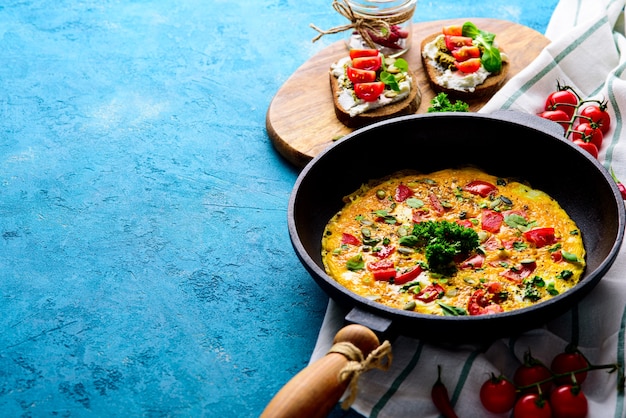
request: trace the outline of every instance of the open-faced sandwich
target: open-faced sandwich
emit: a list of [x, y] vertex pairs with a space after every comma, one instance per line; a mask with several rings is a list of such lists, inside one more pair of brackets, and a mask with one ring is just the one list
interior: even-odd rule
[[414, 77], [408, 67], [407, 61], [401, 58], [384, 57], [377, 49], [352, 49], [347, 56], [332, 64], [330, 71], [330, 81], [336, 117], [345, 125], [352, 128], [359, 127], [388, 118], [417, 112], [421, 99], [421, 95]]
[[495, 40], [495, 34], [478, 29], [473, 23], [467, 22], [462, 25], [452, 25], [444, 27], [442, 32], [433, 34], [423, 40], [421, 46], [421, 55], [424, 68], [431, 87], [437, 92], [443, 92], [453, 97], [466, 100], [484, 98], [492, 95], [499, 89], [506, 79], [509, 65], [506, 54], [501, 51]]

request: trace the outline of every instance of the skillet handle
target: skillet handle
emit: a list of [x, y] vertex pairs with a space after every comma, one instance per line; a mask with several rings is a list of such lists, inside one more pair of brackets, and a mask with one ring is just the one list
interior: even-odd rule
[[[275, 396], [266, 407], [260, 418], [299, 418], [304, 417], [319, 418], [326, 417], [336, 405], [348, 387], [349, 379], [342, 382], [339, 378], [340, 371], [347, 365], [349, 361], [346, 355], [332, 351], [308, 366], [292, 378]], [[334, 343], [349, 342], [361, 350], [363, 357], [367, 356], [380, 345], [379, 340], [375, 333], [362, 325], [352, 324], [340, 329], [334, 339]]]

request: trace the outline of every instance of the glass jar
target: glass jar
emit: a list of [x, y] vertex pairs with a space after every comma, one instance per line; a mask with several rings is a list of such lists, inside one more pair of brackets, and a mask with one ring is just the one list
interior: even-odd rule
[[349, 49], [376, 48], [386, 56], [398, 57], [410, 49], [412, 37], [412, 19], [418, 0], [347, 0], [347, 4], [351, 7], [355, 20], [360, 23], [351, 31], [346, 42]]

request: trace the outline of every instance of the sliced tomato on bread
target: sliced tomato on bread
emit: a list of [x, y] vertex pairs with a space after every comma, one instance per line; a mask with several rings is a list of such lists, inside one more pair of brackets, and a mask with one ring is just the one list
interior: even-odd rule
[[380, 54], [375, 55], [377, 56], [373, 56], [357, 57], [352, 59], [352, 67], [359, 69], [366, 70], [376, 71], [381, 68], [382, 62], [382, 58]]
[[383, 92], [386, 87], [382, 81], [377, 82], [359, 83], [354, 85], [354, 91], [357, 97], [365, 101], [376, 101]]
[[348, 67], [346, 71], [348, 79], [353, 83], [373, 82], [376, 81], [376, 77], [377, 75], [376, 71], [370, 70], [364, 70], [352, 67]]
[[362, 57], [374, 57], [379, 55], [379, 51], [376, 49], [352, 49], [349, 51], [349, 55], [351, 59]]
[[481, 66], [481, 58], [471, 58], [461, 62], [457, 61], [454, 64], [456, 68], [460, 71], [464, 73], [473, 73], [479, 70]]

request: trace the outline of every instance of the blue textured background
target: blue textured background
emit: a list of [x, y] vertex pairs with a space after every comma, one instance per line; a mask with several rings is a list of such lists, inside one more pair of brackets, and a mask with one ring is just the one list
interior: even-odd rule
[[[258, 416], [273, 394], [308, 362], [328, 300], [312, 281], [293, 253], [287, 232], [286, 206], [297, 171], [276, 154], [265, 131], [265, 114], [272, 98], [284, 81], [314, 53], [342, 36], [330, 36], [313, 45], [311, 22], [325, 29], [345, 22], [331, 8], [331, 0], [97, 1], [44, 0], [36, 2], [6, 1], [0, 7], [0, 410], [4, 416]], [[543, 32], [557, 1], [419, 1], [414, 21], [490, 16], [513, 21]]]

